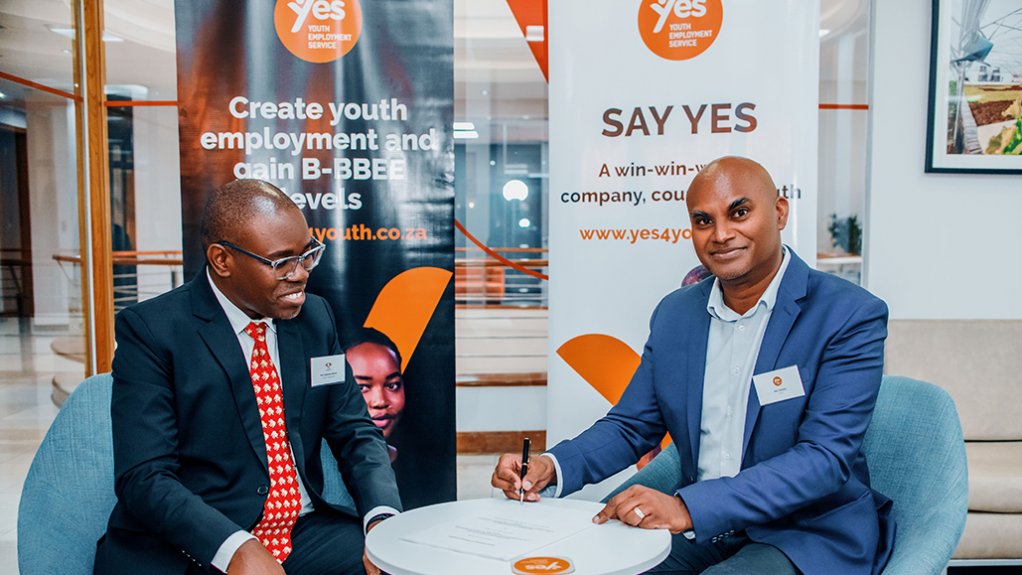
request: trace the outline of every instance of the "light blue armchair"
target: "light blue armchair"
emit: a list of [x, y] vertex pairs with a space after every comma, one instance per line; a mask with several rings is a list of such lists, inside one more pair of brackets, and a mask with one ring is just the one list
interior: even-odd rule
[[[968, 485], [965, 447], [958, 415], [953, 402], [946, 392], [931, 384], [903, 377], [884, 376], [874, 415], [865, 437], [864, 448], [869, 466], [872, 487], [894, 500], [893, 513], [898, 528], [893, 553], [883, 575], [918, 575], [939, 574], [945, 570], [964, 528], [968, 502]], [[634, 484], [644, 485], [671, 494], [680, 486], [680, 461], [673, 443], [645, 467], [613, 492], [609, 497]]]
[[[100, 374], [87, 379], [71, 394], [48, 431], [34, 458], [25, 481], [19, 508], [18, 525], [18, 562], [21, 575], [92, 575], [96, 542], [105, 531], [108, 518], [115, 503], [112, 435], [110, 410], [112, 383], [111, 374]], [[353, 503], [337, 469], [336, 462], [324, 444], [321, 453], [324, 469], [324, 498], [337, 505], [353, 508]]]
[[112, 440], [110, 411], [112, 379], [108, 373], [86, 379], [67, 400], [48, 431], [34, 458], [25, 481], [20, 502], [18, 520], [18, 554], [19, 570], [22, 575], [48, 575], [58, 573], [69, 575], [91, 575], [97, 539], [105, 532], [107, 520], [115, 503]]

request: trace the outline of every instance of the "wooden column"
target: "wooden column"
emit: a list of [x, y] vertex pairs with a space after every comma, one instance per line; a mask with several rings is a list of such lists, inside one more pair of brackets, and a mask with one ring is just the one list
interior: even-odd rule
[[[103, 0], [73, 0], [80, 33], [76, 42], [76, 94], [81, 98], [78, 105], [80, 125], [84, 125], [84, 132], [79, 139], [80, 217], [85, 238], [82, 242], [83, 306], [86, 317], [86, 332], [90, 337], [88, 342], [87, 373], [110, 371], [114, 349], [113, 314], [113, 282], [107, 118], [105, 103], [105, 49], [102, 39], [104, 27]], [[84, 57], [84, 67], [78, 64]]]

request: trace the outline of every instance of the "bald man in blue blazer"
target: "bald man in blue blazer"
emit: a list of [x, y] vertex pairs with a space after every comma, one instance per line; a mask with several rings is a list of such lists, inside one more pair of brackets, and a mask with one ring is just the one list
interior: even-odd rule
[[518, 480], [519, 455], [503, 455], [491, 482], [512, 498], [523, 488], [529, 500], [538, 500], [540, 489], [555, 483], [558, 497], [602, 480], [635, 463], [669, 431], [681, 456], [680, 484], [672, 495], [635, 485], [612, 498], [594, 519], [598, 524], [613, 518], [640, 528], [668, 528], [675, 534], [670, 556], [650, 573], [739, 573], [868, 575], [880, 572], [890, 556], [895, 531], [887, 498], [871, 489], [862, 444], [881, 384], [887, 306], [867, 291], [842, 279], [810, 269], [779, 237], [787, 222], [788, 206], [763, 167], [749, 159], [730, 157], [714, 161], [693, 180], [687, 196], [696, 254], [715, 276], [667, 295], [654, 310], [640, 365], [618, 404], [589, 429], [532, 460], [525, 481]]

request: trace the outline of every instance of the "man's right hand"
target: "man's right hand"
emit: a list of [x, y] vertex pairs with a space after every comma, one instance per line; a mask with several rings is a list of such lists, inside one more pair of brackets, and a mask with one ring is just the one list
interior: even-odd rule
[[229, 563], [226, 575], [285, 575], [285, 571], [268, 550], [257, 539], [250, 539], [241, 545], [234, 554]]
[[556, 480], [556, 469], [551, 458], [541, 455], [530, 458], [527, 474], [523, 482], [519, 476], [521, 468], [521, 456], [514, 454], [505, 454], [500, 457], [491, 479], [491, 485], [503, 491], [509, 499], [520, 499], [520, 489], [524, 488], [526, 501], [539, 501], [540, 497], [539, 492], [548, 485]]

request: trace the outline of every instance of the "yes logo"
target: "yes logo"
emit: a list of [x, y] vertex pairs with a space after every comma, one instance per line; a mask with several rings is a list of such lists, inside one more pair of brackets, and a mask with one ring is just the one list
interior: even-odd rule
[[329, 19], [337, 21], [343, 20], [345, 16], [344, 5], [346, 4], [341, 0], [297, 0], [293, 2], [288, 2], [287, 6], [297, 15], [295, 23], [291, 30], [292, 33], [298, 33], [311, 12], [316, 20], [322, 21]]
[[274, 12], [275, 29], [282, 44], [293, 54], [303, 60], [314, 63], [322, 63], [334, 61], [346, 54], [353, 48], [359, 39], [362, 27], [362, 13], [360, 0], [277, 0]]
[[705, 6], [706, 0], [658, 0], [649, 5], [650, 9], [656, 12], [660, 16], [654, 29], [654, 33], [660, 33], [663, 27], [672, 11], [677, 18], [684, 19], [692, 17], [697, 18], [705, 16], [707, 11]]
[[713, 44], [720, 32], [723, 18], [722, 0], [641, 0], [638, 17], [639, 34], [648, 48], [655, 54], [663, 58], [673, 60], [686, 60], [698, 56]]

